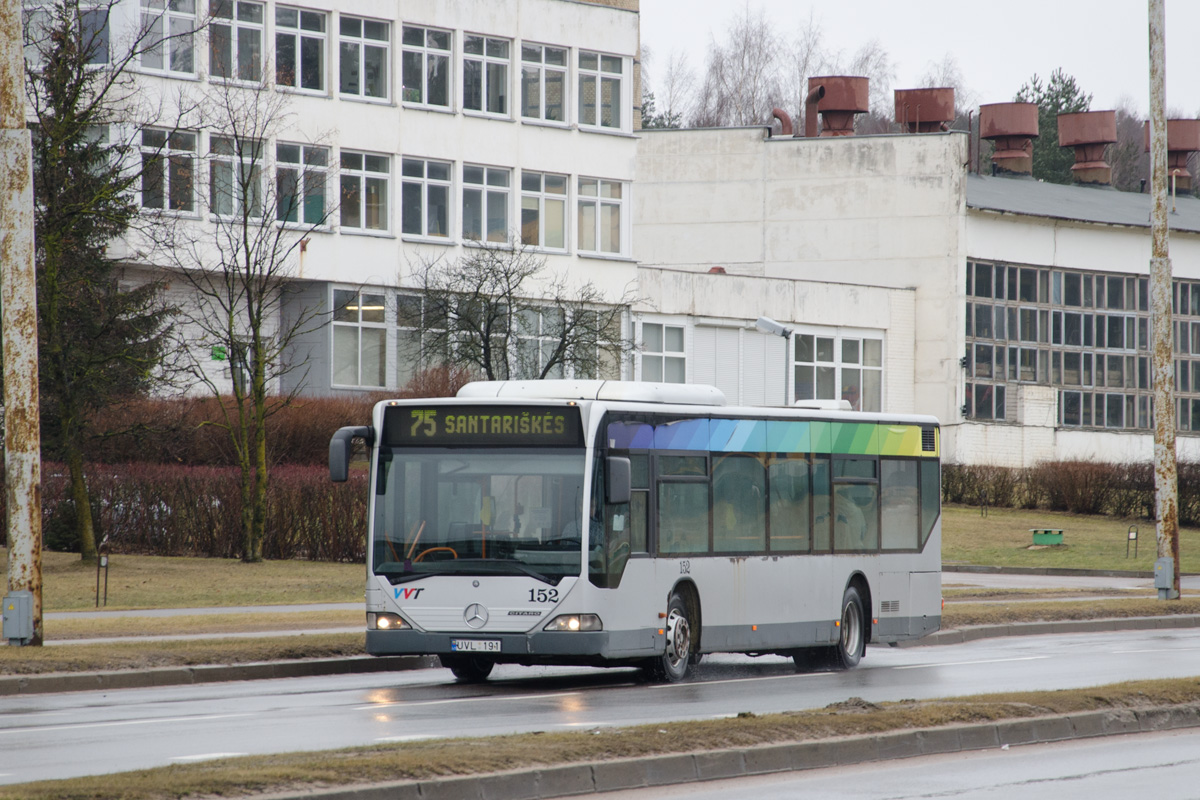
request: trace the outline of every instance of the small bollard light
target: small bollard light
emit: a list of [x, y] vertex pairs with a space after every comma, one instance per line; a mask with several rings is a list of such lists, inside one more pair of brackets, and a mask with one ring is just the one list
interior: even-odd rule
[[102, 567], [104, 572], [103, 605], [107, 606], [107, 593], [109, 558], [108, 554], [102, 551], [97, 560], [96, 597], [96, 608], [100, 607], [101, 603], [100, 574]]

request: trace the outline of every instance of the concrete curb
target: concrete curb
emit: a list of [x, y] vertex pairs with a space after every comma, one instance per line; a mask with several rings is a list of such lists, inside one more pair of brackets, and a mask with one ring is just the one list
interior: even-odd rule
[[[0, 696], [81, 691], [96, 691], [229, 681], [240, 681], [423, 669], [437, 666], [437, 658], [416, 656], [357, 657], [186, 667], [172, 667], [143, 670], [121, 670], [93, 673], [57, 673], [30, 675], [0, 676]], [[897, 643], [901, 647], [913, 647], [958, 644], [985, 638], [1130, 630], [1179, 629], [1200, 627], [1200, 615], [1177, 615], [1157, 617], [1143, 617], [977, 626], [939, 631], [917, 640]]]
[[567, 765], [420, 781], [405, 781], [328, 790], [294, 790], [279, 794], [260, 795], [261, 800], [299, 800], [306, 797], [326, 800], [546, 800], [618, 790], [671, 785], [915, 757], [1136, 733], [1200, 727], [1200, 704], [1139, 709], [1119, 709], [847, 737]]

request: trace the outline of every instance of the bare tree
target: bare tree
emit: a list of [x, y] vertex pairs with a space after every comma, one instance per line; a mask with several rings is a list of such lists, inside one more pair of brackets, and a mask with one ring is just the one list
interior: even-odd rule
[[700, 127], [759, 125], [770, 121], [772, 108], [779, 106], [785, 99], [782, 75], [784, 56], [784, 42], [763, 10], [753, 13], [747, 5], [728, 25], [724, 44], [713, 38], [710, 43], [705, 69], [693, 115], [693, 124]]
[[695, 101], [696, 76], [689, 66], [686, 53], [679, 51], [673, 52], [669, 57], [661, 79], [652, 79], [653, 52], [647, 47], [643, 47], [642, 54], [643, 104], [643, 128], [680, 127], [684, 120], [688, 118]]
[[[167, 258], [191, 291], [191, 303], [184, 308], [194, 379], [218, 399], [223, 418], [216, 424], [228, 431], [241, 473], [243, 561], [261, 562], [269, 476], [266, 441], [266, 419], [291, 402], [298, 389], [280, 391], [284, 376], [305, 367], [289, 362], [288, 354], [297, 339], [323, 323], [316, 310], [292, 301], [299, 252], [311, 232], [327, 224], [333, 207], [328, 198], [327, 148], [305, 146], [304, 158], [288, 155], [284, 144], [271, 145], [276, 134], [288, 125], [287, 94], [274, 91], [264, 71], [255, 84], [214, 81], [196, 116], [210, 129], [206, 169], [197, 171], [206, 185], [210, 223], [183, 220], [163, 229], [158, 252]], [[207, 353], [229, 365], [227, 374], [214, 374], [200, 356]], [[302, 386], [303, 375], [290, 384]]]
[[489, 380], [544, 378], [571, 376], [582, 378], [619, 375], [621, 366], [634, 344], [623, 332], [623, 318], [634, 298], [628, 293], [613, 301], [590, 281], [573, 285], [564, 274], [546, 275], [546, 260], [515, 239], [509, 245], [481, 242], [456, 261], [428, 260], [416, 265], [413, 277], [423, 294], [427, 324], [422, 332], [421, 359], [428, 366], [439, 362], [469, 370]]
[[1114, 187], [1123, 191], [1140, 192], [1143, 180], [1149, 176], [1149, 153], [1145, 152], [1143, 119], [1136, 109], [1131, 98], [1124, 96], [1119, 100], [1115, 110], [1117, 141], [1107, 149], [1107, 159], [1112, 168], [1112, 182]]

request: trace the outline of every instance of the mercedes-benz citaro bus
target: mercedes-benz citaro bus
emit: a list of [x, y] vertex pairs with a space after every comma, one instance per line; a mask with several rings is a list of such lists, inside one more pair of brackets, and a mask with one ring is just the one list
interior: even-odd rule
[[858, 664], [868, 642], [891, 644], [937, 631], [941, 618], [939, 425], [929, 416], [865, 413], [809, 407], [730, 407], [715, 387], [631, 382], [544, 380], [469, 383], [454, 398], [382, 401], [374, 407], [371, 426], [341, 428], [330, 441], [331, 478], [346, 481], [353, 437], [368, 443], [370, 474], [366, 648], [373, 655], [437, 655], [460, 681], [484, 681], [496, 663], [639, 666], [654, 680], [679, 681], [703, 653], [785, 654], [806, 668], [816, 662], [844, 669]]

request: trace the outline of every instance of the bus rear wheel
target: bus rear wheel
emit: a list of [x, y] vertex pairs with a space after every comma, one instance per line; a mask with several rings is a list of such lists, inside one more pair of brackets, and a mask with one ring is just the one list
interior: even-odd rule
[[656, 657], [650, 661], [645, 670], [650, 679], [659, 682], [678, 682], [685, 678], [692, 664], [693, 650], [692, 628], [687, 605], [680, 594], [676, 593], [671, 596], [668, 606], [665, 629], [666, 637], [666, 649], [663, 655]]
[[464, 683], [479, 683], [485, 681], [490, 674], [495, 664], [492, 660], [478, 656], [439, 656], [443, 667], [450, 669], [457, 680]]
[[845, 591], [841, 605], [840, 634], [838, 642], [832, 649], [832, 664], [835, 669], [848, 669], [856, 666], [860, 661], [865, 651], [866, 629], [863, 605], [860, 594], [855, 587], [849, 586]]

